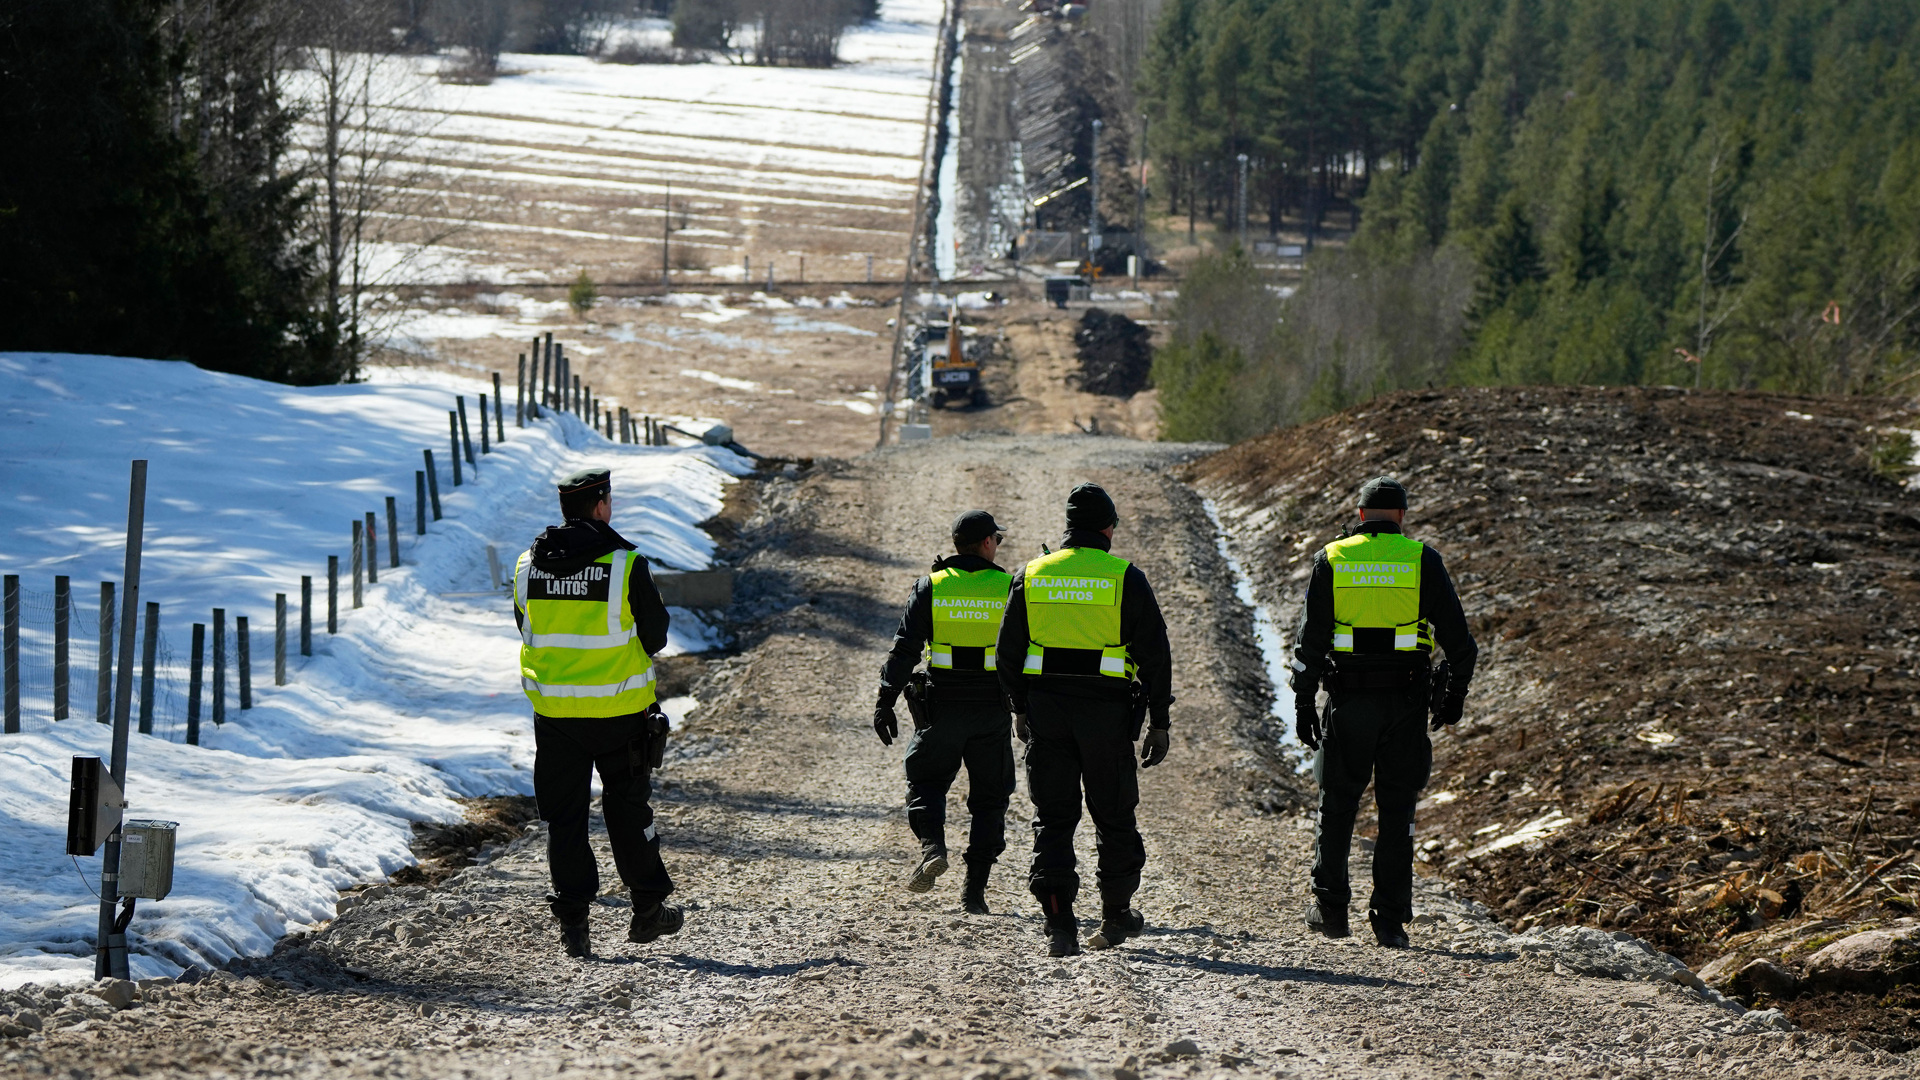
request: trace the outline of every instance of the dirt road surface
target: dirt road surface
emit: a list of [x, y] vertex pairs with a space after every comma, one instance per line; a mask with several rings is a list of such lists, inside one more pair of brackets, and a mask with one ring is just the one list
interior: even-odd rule
[[[766, 1077], [770, 1080], [923, 1076], [984, 1080], [1053, 1076], [1137, 1077], [1910, 1076], [1900, 1058], [1743, 1019], [1672, 980], [1638, 982], [1556, 975], [1557, 955], [1541, 940], [1513, 936], [1424, 883], [1409, 952], [1308, 938], [1299, 922], [1309, 834], [1304, 817], [1263, 811], [1298, 792], [1293, 763], [1279, 756], [1249, 625], [1197, 495], [1174, 477], [1196, 449], [1086, 437], [982, 437], [895, 448], [744, 484], [721, 522], [742, 576], [733, 613], [738, 653], [708, 663], [692, 690], [702, 700], [657, 780], [663, 838], [690, 920], [681, 935], [642, 947], [622, 942], [627, 900], [613, 888], [593, 914], [598, 960], [566, 960], [543, 908], [544, 860], [537, 828], [435, 887], [376, 893], [337, 921], [192, 986], [146, 988], [146, 1001], [119, 1013], [75, 999], [42, 1001], [44, 1033], [0, 1041], [0, 1076]], [[1108, 484], [1123, 514], [1115, 549], [1145, 569], [1168, 616], [1177, 663], [1173, 754], [1143, 778], [1147, 935], [1115, 951], [1056, 961], [1044, 957], [1037, 909], [1023, 888], [1025, 789], [1015, 796], [1010, 852], [988, 893], [994, 915], [962, 915], [955, 872], [924, 897], [903, 890], [912, 846], [904, 821], [898, 747], [882, 748], [869, 730], [874, 674], [909, 583], [940, 550], [950, 514], [970, 505], [990, 506], [1011, 531], [1008, 561], [1030, 557], [1057, 533], [1065, 490], [1083, 477]], [[964, 829], [964, 804], [953, 800], [949, 829]]]

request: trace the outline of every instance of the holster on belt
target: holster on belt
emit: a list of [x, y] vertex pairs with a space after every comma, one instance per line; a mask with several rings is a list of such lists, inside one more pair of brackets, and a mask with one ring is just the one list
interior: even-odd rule
[[1451, 673], [1450, 660], [1442, 659], [1432, 672], [1428, 690], [1429, 718], [1439, 713], [1443, 707], [1450, 681]]
[[1129, 684], [1130, 697], [1129, 704], [1130, 738], [1134, 741], [1138, 740], [1149, 713], [1149, 705], [1147, 693], [1143, 685], [1136, 680]]
[[932, 726], [933, 722], [932, 696], [928, 676], [924, 671], [917, 671], [909, 675], [902, 695], [906, 703], [911, 719], [916, 730], [923, 730]]
[[645, 739], [647, 768], [659, 769], [662, 764], [670, 727], [669, 718], [655, 705], [645, 716], [647, 726]]

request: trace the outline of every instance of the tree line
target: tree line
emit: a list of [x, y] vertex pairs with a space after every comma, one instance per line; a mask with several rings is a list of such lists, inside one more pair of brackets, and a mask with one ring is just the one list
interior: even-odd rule
[[1915, 386], [1920, 320], [1920, 4], [1895, 0], [1169, 0], [1144, 64], [1140, 90], [1155, 160], [1174, 213], [1231, 215], [1238, 154], [1248, 155], [1250, 229], [1298, 229], [1310, 244], [1330, 210], [1347, 206], [1359, 219], [1350, 245], [1316, 250], [1296, 293], [1272, 286], [1244, 251], [1216, 255], [1184, 283], [1172, 341], [1156, 369], [1169, 436], [1231, 438], [1297, 421], [1395, 387], [1453, 383], [1661, 383], [1845, 393], [1892, 392]]
[[405, 271], [410, 252], [443, 237], [424, 222], [447, 218], [415, 180], [418, 103], [405, 100], [426, 76], [406, 56], [450, 48], [466, 53], [465, 73], [485, 78], [506, 46], [540, 52], [594, 52], [617, 19], [669, 12], [667, 0], [117, 0], [13, 0], [0, 6], [0, 144], [8, 147], [8, 166], [0, 171], [0, 347], [187, 359], [204, 367], [304, 385], [354, 379], [376, 338], [369, 302]]

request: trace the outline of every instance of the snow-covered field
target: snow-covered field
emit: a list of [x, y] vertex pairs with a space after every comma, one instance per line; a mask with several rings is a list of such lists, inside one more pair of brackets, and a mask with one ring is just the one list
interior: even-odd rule
[[[32, 599], [50, 594], [55, 574], [72, 577], [76, 604], [72, 719], [53, 723], [44, 678], [25, 680], [24, 733], [0, 737], [0, 984], [90, 977], [98, 858], [71, 861], [63, 852], [70, 757], [108, 754], [109, 728], [94, 722], [93, 640], [100, 582], [121, 577], [129, 460], [150, 460], [141, 600], [157, 602], [177, 674], [191, 622], [209, 622], [212, 607], [251, 617], [253, 709], [240, 712], [229, 666], [226, 725], [215, 729], [203, 712], [202, 746], [184, 746], [176, 696], [150, 735], [131, 739], [127, 815], [180, 822], [174, 893], [165, 901], [143, 901], [130, 929], [137, 977], [266, 950], [291, 927], [331, 917], [338, 889], [408, 865], [411, 820], [458, 820], [455, 797], [529, 791], [532, 750], [526, 704], [517, 687], [511, 602], [491, 594], [485, 547], [492, 543], [507, 566], [554, 513], [553, 478], [589, 462], [614, 469], [615, 523], [656, 565], [689, 570], [709, 565], [714, 545], [696, 526], [718, 510], [725, 485], [748, 465], [727, 450], [618, 447], [569, 418], [514, 428], [459, 489], [452, 487], [446, 414], [462, 392], [471, 412], [489, 386], [444, 375], [386, 375], [374, 384], [300, 389], [202, 371], [185, 363], [0, 352], [0, 564]], [[350, 521], [372, 509], [382, 524], [380, 578], [357, 611], [342, 580], [340, 634], [325, 633], [326, 556], [348, 557]], [[415, 537], [413, 488], [422, 448], [435, 450], [444, 518]], [[273, 594], [289, 597], [289, 685], [273, 686]], [[49, 654], [50, 627], [29, 602], [23, 654], [31, 677]], [[297, 655], [300, 576], [314, 577], [314, 655]], [[384, 496], [399, 497], [402, 567], [386, 569]], [[689, 613], [676, 611], [674, 649], [706, 648], [709, 632]]]
[[[856, 280], [873, 253], [878, 276], [898, 275], [919, 168], [942, 0], [885, 0], [880, 20], [851, 29], [842, 41], [842, 65], [828, 69], [759, 67], [718, 60], [697, 64], [615, 64], [582, 57], [510, 54], [502, 58], [503, 75], [483, 87], [435, 83], [432, 74], [453, 60], [438, 56], [415, 61], [419, 84], [393, 96], [388, 142], [419, 183], [444, 195], [444, 219], [430, 224], [452, 228], [442, 273], [497, 282], [567, 280], [583, 265], [600, 281], [657, 280], [669, 188], [677, 263], [744, 273], [743, 258], [752, 257], [759, 281], [771, 259], [785, 281], [797, 276], [799, 256], [810, 256], [810, 278]], [[288, 83], [297, 94], [310, 89], [311, 78], [295, 72]]]

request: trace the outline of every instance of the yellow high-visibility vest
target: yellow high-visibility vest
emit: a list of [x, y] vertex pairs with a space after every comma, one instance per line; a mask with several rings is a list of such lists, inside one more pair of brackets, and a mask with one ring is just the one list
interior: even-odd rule
[[995, 569], [968, 571], [948, 568], [930, 574], [932, 614], [929, 666], [933, 668], [997, 671], [996, 644], [1012, 582], [1011, 574]]
[[1333, 581], [1334, 619], [1333, 650], [1340, 653], [1432, 652], [1431, 628], [1420, 611], [1420, 581], [1424, 545], [1396, 532], [1352, 535], [1328, 544], [1325, 550]]
[[1028, 674], [1108, 676], [1131, 679], [1134, 669], [1121, 638], [1121, 602], [1128, 561], [1094, 548], [1066, 548], [1027, 563], [1023, 587], [1030, 642], [1023, 670]]
[[652, 661], [640, 643], [630, 608], [629, 590], [638, 554], [619, 548], [567, 576], [550, 575], [533, 567], [530, 551], [521, 554], [514, 575], [514, 601], [524, 614], [520, 658], [523, 689], [539, 715], [551, 717], [616, 717], [642, 712], [657, 701]]

